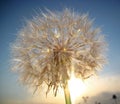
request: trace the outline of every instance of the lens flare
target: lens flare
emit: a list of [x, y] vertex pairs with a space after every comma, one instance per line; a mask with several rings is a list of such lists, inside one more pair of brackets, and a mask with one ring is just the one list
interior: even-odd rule
[[85, 91], [86, 87], [84, 83], [81, 79], [75, 77], [73, 73], [71, 77], [71, 78], [68, 82], [70, 92], [72, 101], [73, 103], [74, 104], [77, 97], [81, 96]]

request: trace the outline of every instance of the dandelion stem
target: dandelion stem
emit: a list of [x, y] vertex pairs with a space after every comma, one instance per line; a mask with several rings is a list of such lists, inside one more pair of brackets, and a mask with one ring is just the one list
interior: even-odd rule
[[64, 90], [65, 100], [66, 104], [73, 104], [71, 102], [70, 91], [69, 92], [68, 82], [64, 88]]

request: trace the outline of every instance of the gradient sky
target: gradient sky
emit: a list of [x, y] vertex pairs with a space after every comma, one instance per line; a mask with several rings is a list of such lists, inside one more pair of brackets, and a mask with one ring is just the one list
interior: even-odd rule
[[0, 104], [28, 104], [25, 102], [33, 103], [40, 102], [46, 102], [51, 101], [48, 103], [54, 104], [58, 104], [58, 103], [54, 102], [63, 99], [62, 103], [60, 103], [60, 104], [64, 103], [64, 98], [58, 98], [60, 97], [55, 98], [51, 97], [46, 100], [46, 98], [41, 99], [40, 96], [36, 97], [37, 95], [34, 96], [26, 90], [27, 89], [17, 82], [17, 75], [11, 72], [9, 67], [10, 53], [10, 44], [15, 40], [17, 32], [22, 28], [25, 23], [25, 19], [32, 19], [32, 16], [36, 15], [36, 12], [39, 13], [41, 9], [43, 11], [47, 8], [53, 11], [61, 11], [66, 8], [74, 9], [74, 11], [76, 11], [80, 13], [89, 13], [89, 15], [91, 19], [95, 18], [94, 25], [96, 26], [100, 26], [102, 30], [102, 31], [105, 35], [106, 40], [109, 46], [108, 47], [107, 57], [108, 59], [108, 63], [104, 68], [99, 74], [99, 77], [94, 80], [92, 79], [89, 83], [91, 84], [87, 93], [87, 95], [89, 91], [89, 96], [93, 96], [92, 95], [96, 96], [101, 93], [105, 96], [104, 92], [106, 92], [112, 94], [117, 92], [118, 94], [120, 91], [120, 80], [119, 82], [120, 76], [120, 1], [118, 0], [1, 0], [0, 3]]

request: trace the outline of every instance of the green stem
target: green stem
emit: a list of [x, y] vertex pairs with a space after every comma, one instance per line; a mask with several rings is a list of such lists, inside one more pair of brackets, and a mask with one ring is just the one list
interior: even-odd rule
[[70, 92], [68, 86], [68, 82], [64, 88], [64, 90], [65, 100], [66, 104], [72, 104], [70, 94]]

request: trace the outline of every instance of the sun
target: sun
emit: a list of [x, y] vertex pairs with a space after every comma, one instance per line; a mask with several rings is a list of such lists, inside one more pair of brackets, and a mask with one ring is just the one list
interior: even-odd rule
[[71, 77], [71, 78], [68, 82], [68, 84], [69, 88], [72, 101], [73, 102], [75, 102], [76, 98], [82, 95], [85, 91], [86, 87], [84, 83], [81, 79], [75, 77], [73, 73]]

